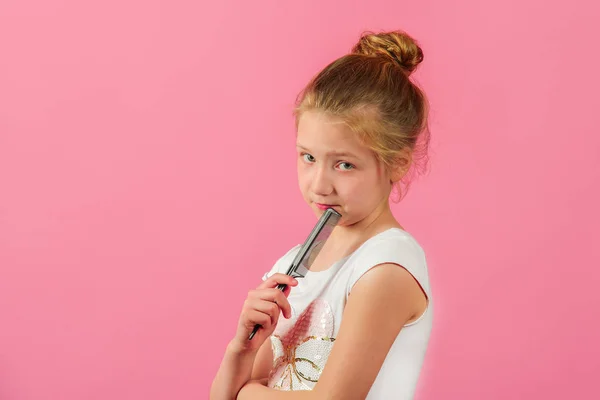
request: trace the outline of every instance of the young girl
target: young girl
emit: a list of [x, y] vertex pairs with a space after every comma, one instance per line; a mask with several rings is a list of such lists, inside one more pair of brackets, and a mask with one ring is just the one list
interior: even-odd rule
[[[404, 193], [422, 146], [427, 147], [427, 102], [424, 94], [408, 77], [423, 59], [422, 50], [412, 38], [403, 32], [392, 31], [378, 34], [369, 33], [362, 36], [351, 53], [336, 60], [319, 73], [302, 92], [296, 109], [298, 178], [302, 195], [317, 217], [330, 207], [341, 213], [342, 218], [316, 256], [305, 278], [294, 279], [284, 274], [301, 246], [295, 246], [276, 262], [256, 290], [250, 291], [242, 310], [236, 335], [229, 344], [211, 389], [212, 400], [251, 399], [412, 399], [428, 343], [432, 324], [432, 302], [425, 255], [419, 244], [395, 219], [390, 208], [389, 199], [394, 187]], [[256, 323], [262, 326], [251, 341], [248, 337]], [[280, 283], [290, 285], [283, 293], [275, 288]]]

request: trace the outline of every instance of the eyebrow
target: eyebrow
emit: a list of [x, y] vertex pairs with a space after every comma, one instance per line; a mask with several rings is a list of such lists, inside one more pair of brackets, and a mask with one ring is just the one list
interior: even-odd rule
[[[328, 156], [344, 157], [359, 158], [359, 157], [352, 153], [346, 152], [344, 152], [332, 151], [325, 154]], [[310, 153], [310, 150], [303, 146], [299, 144], [296, 144], [296, 147], [306, 151]]]

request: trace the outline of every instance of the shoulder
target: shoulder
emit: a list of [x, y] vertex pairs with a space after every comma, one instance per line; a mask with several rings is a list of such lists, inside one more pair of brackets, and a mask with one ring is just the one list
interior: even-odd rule
[[[393, 230], [384, 232], [365, 242], [351, 257], [343, 267], [349, 274], [348, 295], [335, 343], [321, 377], [314, 390], [338, 398], [365, 398], [383, 365], [392, 346], [403, 328], [421, 316], [427, 306], [425, 296], [413, 274], [424, 266], [422, 249], [409, 234]], [[361, 379], [355, 379], [360, 374]]]
[[398, 228], [390, 228], [370, 238], [360, 247], [355, 252], [356, 256], [364, 258], [366, 257], [375, 256], [378, 252], [385, 251], [385, 255], [400, 254], [409, 255], [417, 257], [424, 256], [424, 250], [415, 238], [408, 232]]
[[[347, 263], [349, 277], [346, 290], [348, 295], [359, 280], [368, 272], [372, 270], [379, 270], [376, 274], [384, 279], [409, 273], [419, 284], [429, 296], [429, 280], [425, 253], [422, 247], [412, 235], [400, 229], [392, 228], [370, 238], [351, 256]], [[403, 271], [395, 270], [394, 267], [400, 266]], [[386, 268], [373, 268], [377, 266]]]

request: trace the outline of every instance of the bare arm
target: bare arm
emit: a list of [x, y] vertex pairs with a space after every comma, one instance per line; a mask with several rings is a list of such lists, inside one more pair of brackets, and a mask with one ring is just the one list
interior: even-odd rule
[[230, 400], [235, 399], [241, 387], [250, 380], [252, 368], [255, 360], [256, 352], [245, 352], [235, 348], [235, 343], [231, 342], [227, 347], [226, 351], [216, 376], [212, 384], [210, 394], [210, 400]]
[[[365, 399], [392, 344], [405, 323], [422, 312], [426, 304], [426, 297], [419, 285], [408, 271], [396, 264], [382, 264], [366, 273], [355, 285], [345, 308], [339, 333], [321, 377], [312, 391], [279, 391], [271, 389], [254, 380], [248, 382], [239, 392], [238, 400], [303, 400], [342, 399], [346, 400]], [[372, 328], [377, 327], [378, 335], [372, 335]], [[389, 309], [394, 310], [394, 318], [390, 318]]]
[[[210, 400], [235, 400], [240, 389], [253, 377], [265, 378], [271, 368], [266, 361], [270, 351], [270, 341], [267, 340], [274, 330], [281, 312], [288, 319], [291, 315], [291, 309], [287, 297], [291, 286], [297, 285], [297, 281], [291, 277], [283, 274], [275, 274], [262, 283], [256, 290], [250, 291], [242, 309], [235, 337], [228, 345], [218, 371], [213, 381], [210, 392]], [[248, 336], [256, 324], [262, 325], [252, 340], [248, 340]], [[281, 283], [289, 285], [283, 293], [275, 287]]]
[[268, 377], [270, 372], [273, 365], [273, 354], [270, 340], [265, 340], [265, 341], [257, 353], [254, 362], [251, 375], [251, 380], [266, 380]]
[[247, 383], [240, 392], [236, 400], [317, 400], [326, 399], [319, 397], [319, 394], [313, 391], [302, 390], [300, 391], [282, 391], [271, 389], [264, 385], [264, 382], [254, 381], [254, 380]]

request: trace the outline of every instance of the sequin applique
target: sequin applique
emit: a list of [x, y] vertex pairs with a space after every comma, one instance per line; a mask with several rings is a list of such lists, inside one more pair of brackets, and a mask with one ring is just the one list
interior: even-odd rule
[[319, 379], [335, 341], [333, 337], [334, 329], [334, 322], [332, 310], [328, 303], [321, 299], [315, 299], [300, 316], [287, 320], [280, 318], [275, 334], [271, 336], [271, 343], [273, 352], [274, 362], [270, 376], [268, 386], [275, 389], [284, 390], [310, 390]]

